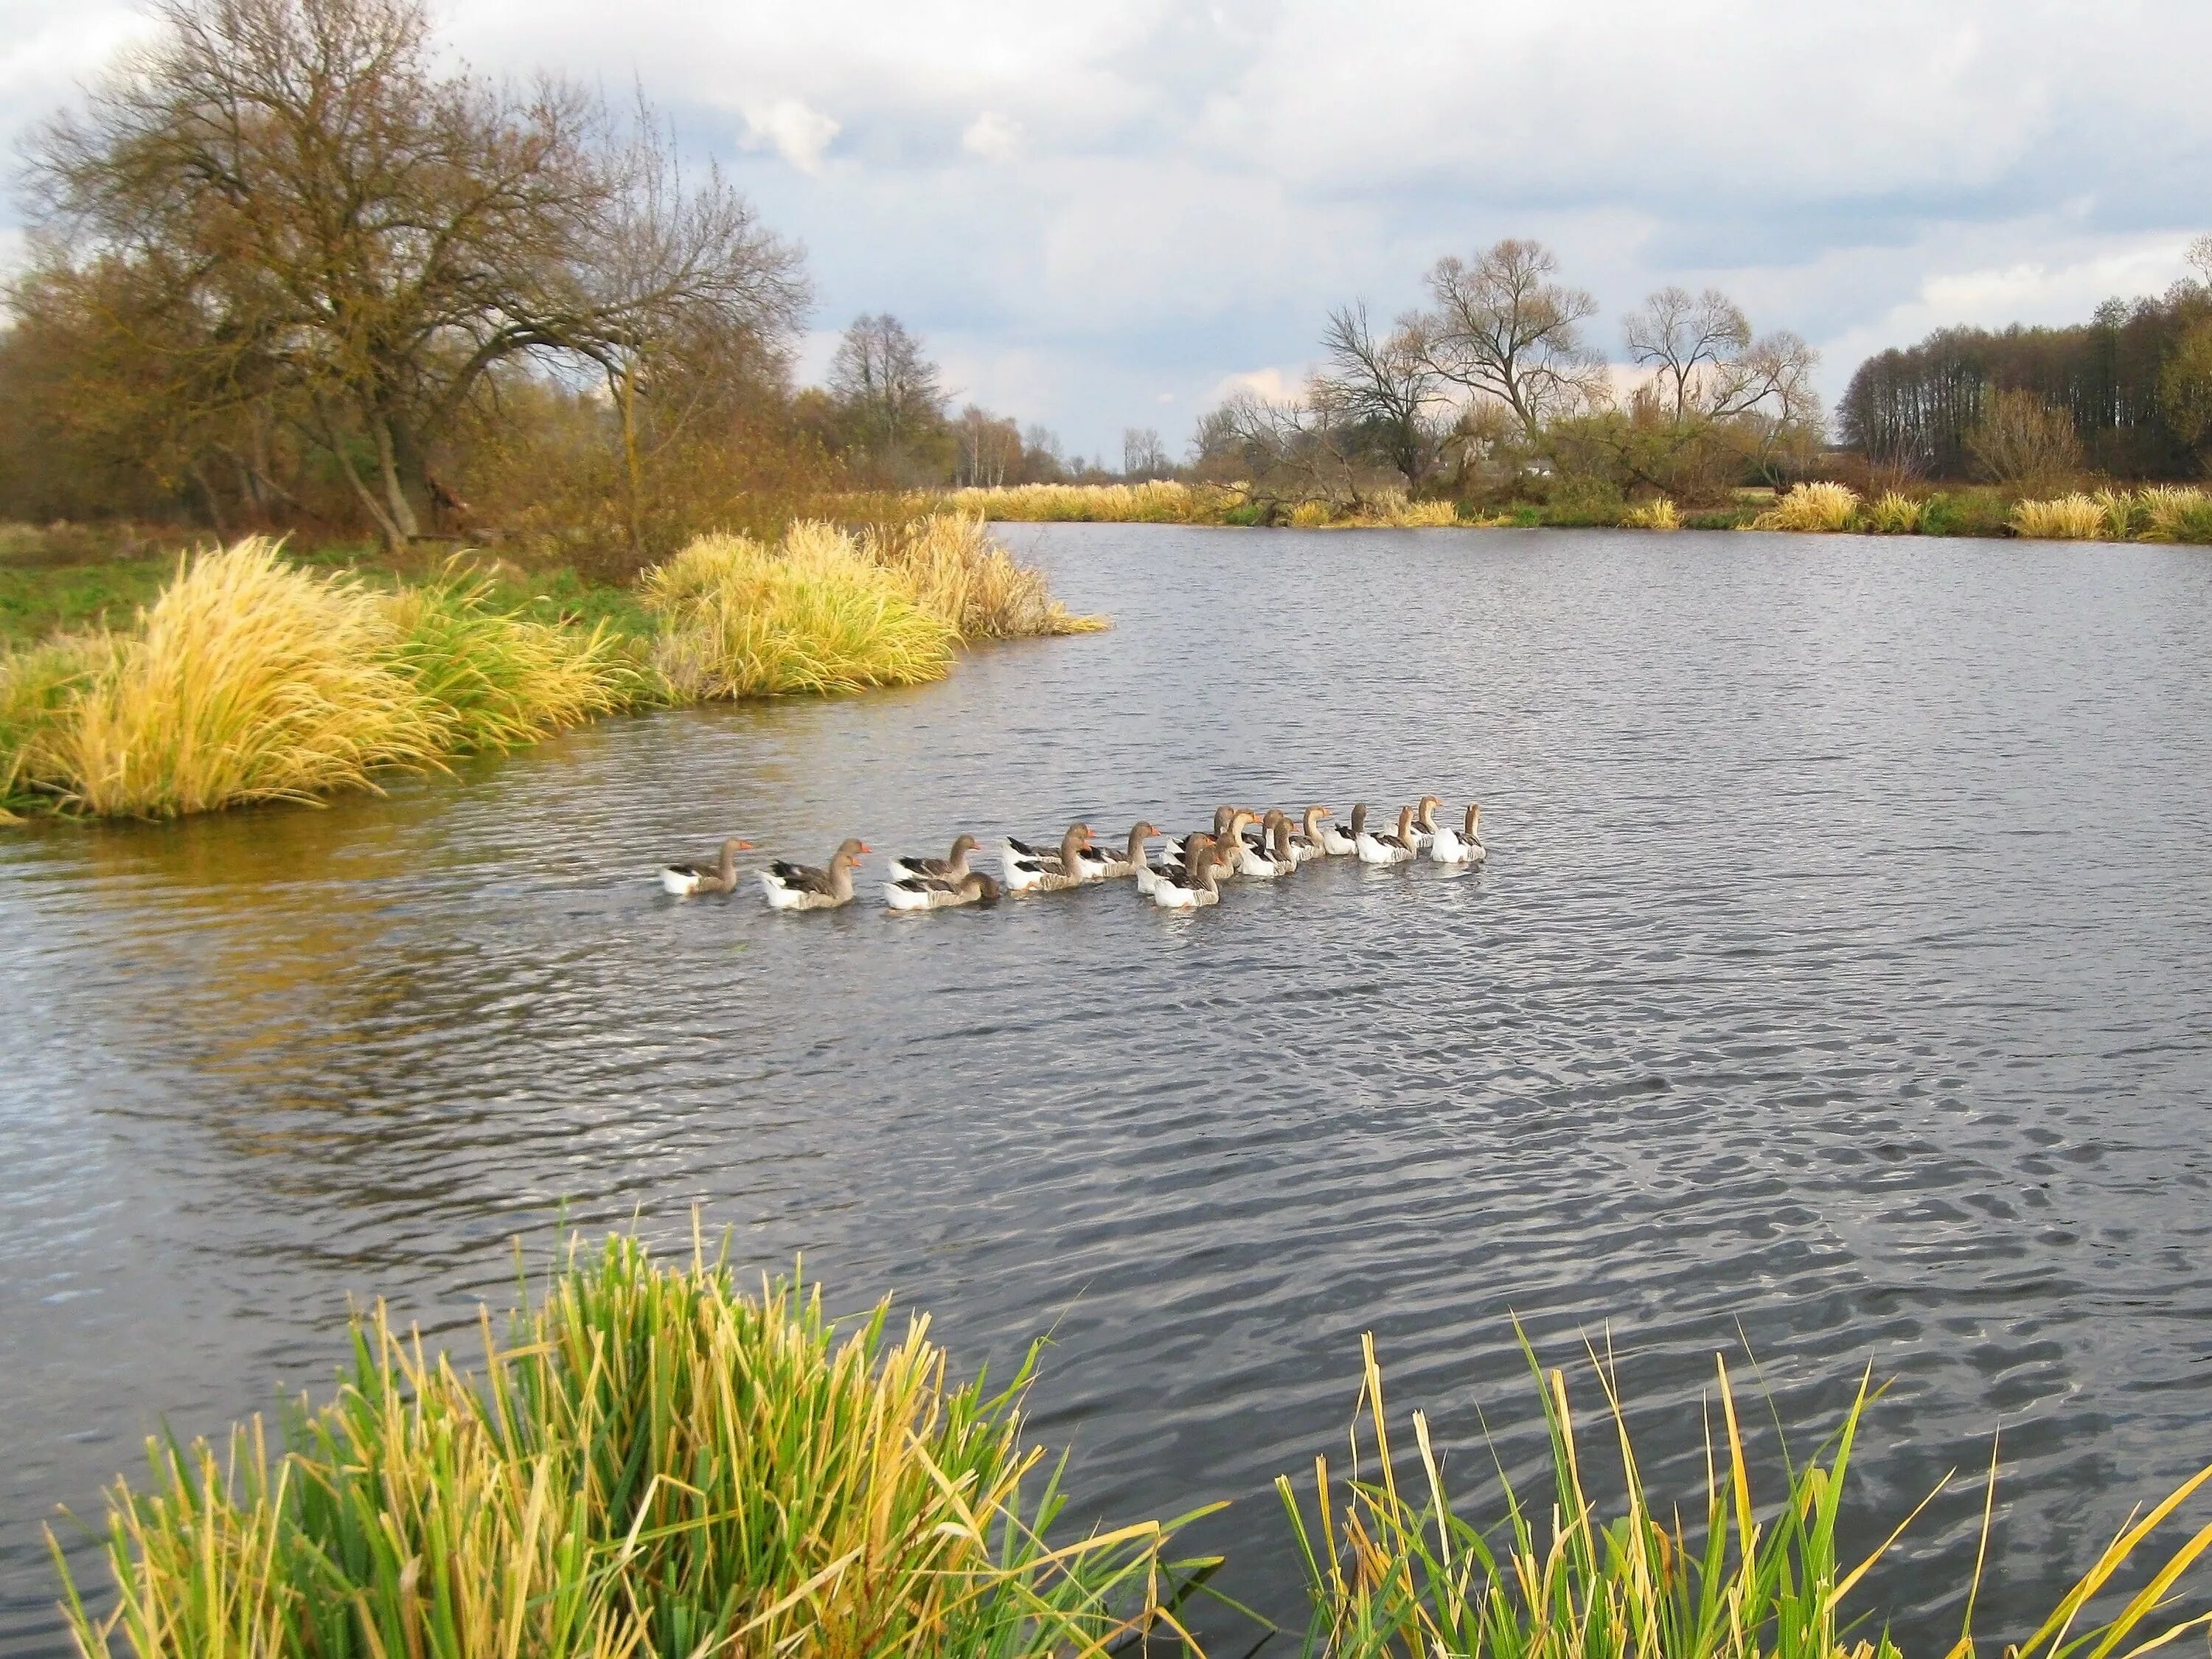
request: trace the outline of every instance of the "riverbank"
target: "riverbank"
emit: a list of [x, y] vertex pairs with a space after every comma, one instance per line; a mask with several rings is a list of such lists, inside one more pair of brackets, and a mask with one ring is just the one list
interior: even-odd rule
[[1412, 500], [1395, 490], [1347, 502], [1261, 503], [1236, 487], [1160, 480], [1132, 484], [1021, 486], [964, 489], [921, 498], [1003, 522], [1129, 522], [1322, 529], [1401, 527], [1689, 529], [2212, 544], [2212, 495], [2195, 488], [2167, 486], [2080, 492], [2051, 499], [2019, 499], [1987, 488], [1885, 493], [1870, 500], [1844, 485], [1815, 481], [1781, 493], [1745, 490], [1726, 507], [1684, 508], [1663, 496], [1633, 501], [1573, 500], [1486, 506], [1442, 500]]
[[[163, 584], [141, 600], [152, 559], [125, 557], [88, 568], [18, 561], [9, 571], [15, 616], [40, 631], [0, 654], [0, 811], [95, 817], [171, 817], [268, 800], [311, 801], [343, 789], [374, 788], [380, 770], [437, 769], [459, 755], [511, 750], [607, 714], [712, 698], [848, 692], [942, 678], [961, 647], [986, 641], [1085, 632], [1105, 624], [1065, 611], [1036, 570], [1017, 564], [971, 515], [944, 514], [854, 532], [825, 523], [796, 523], [773, 546], [739, 535], [702, 538], [628, 587], [586, 586], [565, 570], [538, 580], [507, 562], [459, 557], [421, 577], [331, 556], [296, 558], [264, 538], [175, 560]], [[119, 627], [109, 619], [125, 600], [135, 600], [136, 618]]]
[[[87, 1659], [248, 1654], [575, 1655], [822, 1652], [966, 1659], [1100, 1654], [1133, 1640], [1188, 1641], [1190, 1609], [1222, 1562], [1168, 1555], [1176, 1533], [1216, 1508], [1050, 1538], [1069, 1498], [1020, 1416], [1039, 1347], [999, 1391], [955, 1382], [922, 1316], [892, 1341], [886, 1302], [841, 1337], [823, 1315], [820, 1289], [775, 1282], [750, 1296], [696, 1237], [690, 1261], [665, 1266], [629, 1237], [570, 1252], [542, 1294], [496, 1326], [482, 1310], [480, 1370], [395, 1329], [382, 1303], [354, 1323], [354, 1364], [329, 1402], [301, 1401], [274, 1437], [258, 1417], [216, 1446], [149, 1441], [146, 1478], [112, 1487], [104, 1539], [110, 1586], [81, 1584], [52, 1541], [69, 1626]], [[1479, 1510], [1449, 1496], [1427, 1419], [1393, 1419], [1373, 1339], [1365, 1339], [1349, 1465], [1276, 1480], [1310, 1600], [1307, 1656], [1633, 1651], [1659, 1659], [1893, 1659], [1887, 1634], [1868, 1644], [1852, 1595], [1913, 1518], [1861, 1562], [1838, 1544], [1872, 1374], [1813, 1455], [1753, 1473], [1726, 1364], [1707, 1396], [1705, 1490], [1686, 1495], [1647, 1488], [1613, 1369], [1595, 1352], [1574, 1382], [1521, 1344], [1553, 1467], [1544, 1491], [1500, 1486]], [[2163, 1498], [2070, 1583], [2037, 1631], [2008, 1650], [2026, 1659], [2152, 1637], [2131, 1654], [2212, 1624], [2212, 1615], [2168, 1600], [2212, 1540], [2212, 1528], [2176, 1540], [2159, 1530], [2210, 1479], [2209, 1467]], [[1993, 1465], [1976, 1579], [1996, 1504]]]

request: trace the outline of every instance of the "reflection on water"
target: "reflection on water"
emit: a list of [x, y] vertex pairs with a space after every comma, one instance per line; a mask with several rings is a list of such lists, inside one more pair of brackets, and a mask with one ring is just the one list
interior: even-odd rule
[[[2011, 1468], [1985, 1630], [2008, 1628], [2140, 1498], [2211, 1455], [2212, 694], [2203, 673], [2212, 561], [2185, 550], [1493, 532], [1297, 535], [1071, 526], [1028, 532], [1073, 604], [1116, 614], [1116, 632], [980, 654], [946, 684], [853, 702], [702, 710], [610, 722], [520, 757], [338, 804], [154, 827], [33, 827], [0, 848], [0, 1649], [56, 1650], [39, 1521], [64, 1502], [83, 1511], [159, 1422], [199, 1432], [332, 1374], [349, 1299], [381, 1292], [440, 1326], [508, 1292], [514, 1233], [543, 1254], [556, 1217], [680, 1236], [695, 1202], [760, 1267], [805, 1257], [848, 1307], [886, 1288], [935, 1312], [957, 1354], [976, 1364], [1054, 1332], [1036, 1426], [1075, 1445], [1084, 1498], [1115, 1516], [1237, 1499], [1206, 1540], [1234, 1552], [1238, 1593], [1295, 1610], [1269, 1479], [1340, 1443], [1364, 1328], [1376, 1330], [1400, 1405], [1426, 1404], [1474, 1489], [1485, 1412], [1510, 1467], [1535, 1455], [1509, 1317], [1559, 1358], [1609, 1330], [1663, 1485], [1698, 1478], [1697, 1403], [1714, 1348], [1748, 1339], [1786, 1416], [1828, 1423], [1866, 1358], [1898, 1382], [1876, 1412], [1859, 1533], [1897, 1515], [2002, 1421]], [[814, 862], [849, 832], [882, 849], [938, 851], [958, 830], [1200, 823], [1218, 800], [1394, 802], [1422, 791], [1483, 799], [1492, 863], [1475, 876], [1330, 866], [1174, 917], [1117, 888], [920, 918], [768, 915], [756, 900], [669, 902], [650, 871], [734, 833]], [[1948, 1639], [1979, 1504], [1962, 1492], [1889, 1574], [1914, 1644]]]

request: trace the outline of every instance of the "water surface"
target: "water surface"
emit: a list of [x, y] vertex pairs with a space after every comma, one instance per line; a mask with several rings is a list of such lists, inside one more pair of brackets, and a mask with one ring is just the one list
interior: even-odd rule
[[[1114, 1517], [1235, 1499], [1199, 1540], [1234, 1553], [1231, 1588], [1280, 1615], [1298, 1611], [1270, 1480], [1342, 1444], [1364, 1329], [1376, 1331], [1398, 1406], [1428, 1407], [1462, 1486], [1481, 1490], [1480, 1412], [1511, 1465], [1535, 1450], [1510, 1319], [1559, 1360], [1610, 1333], [1659, 1486], [1687, 1495], [1712, 1351], [1752, 1347], [1785, 1417], [1825, 1428], [1868, 1361], [1894, 1384], [1875, 1413], [1857, 1530], [1894, 1518], [2002, 1425], [2009, 1474], [1984, 1631], [2015, 1635], [2136, 1499], [2212, 1457], [2212, 558], [2191, 550], [1588, 532], [1285, 533], [1073, 526], [1007, 531], [1115, 631], [980, 653], [944, 685], [846, 702], [701, 709], [617, 721], [376, 798], [140, 828], [33, 827], [0, 839], [0, 1650], [57, 1650], [40, 1525], [63, 1503], [84, 1514], [151, 1429], [205, 1431], [333, 1375], [349, 1299], [381, 1294], [441, 1329], [510, 1294], [514, 1235], [542, 1262], [556, 1217], [681, 1238], [696, 1205], [750, 1267], [806, 1262], [845, 1309], [895, 1291], [974, 1365], [1054, 1334], [1032, 1419], [1042, 1438], [1074, 1443], [1083, 1503]], [[850, 832], [884, 849], [937, 850], [958, 830], [1200, 823], [1218, 801], [1392, 803], [1423, 792], [1483, 799], [1492, 862], [1476, 876], [1327, 866], [1175, 918], [1120, 887], [930, 917], [769, 915], [756, 900], [668, 902], [650, 869], [735, 833], [811, 861]], [[1949, 1641], [1979, 1498], [1937, 1504], [1881, 1587], [1916, 1648]]]

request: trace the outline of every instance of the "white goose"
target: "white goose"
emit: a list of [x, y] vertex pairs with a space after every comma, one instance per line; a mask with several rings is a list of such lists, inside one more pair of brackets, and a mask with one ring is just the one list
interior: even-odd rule
[[1415, 857], [1413, 828], [1413, 811], [1410, 806], [1401, 808], [1396, 833], [1363, 833], [1356, 837], [1358, 846], [1358, 856], [1363, 863], [1379, 866], [1395, 866], [1408, 862]]
[[736, 852], [751, 848], [752, 842], [732, 836], [721, 845], [717, 863], [713, 867], [689, 863], [665, 866], [658, 874], [664, 890], [674, 896], [684, 897], [702, 893], [726, 894], [733, 890], [737, 884]]
[[1172, 843], [1163, 852], [1158, 865], [1147, 863], [1133, 872], [1139, 893], [1151, 896], [1162, 878], [1170, 877], [1180, 879], [1193, 868], [1197, 844], [1202, 842], [1211, 843], [1212, 839], [1206, 831], [1197, 831], [1186, 837], [1179, 843]]
[[[1048, 847], [1007, 836], [1005, 842], [1005, 864], [1010, 873], [1017, 861], [1036, 866], [1046, 872], [1065, 873], [1061, 867], [1065, 852], [1065, 838], [1060, 847]], [[1079, 879], [1091, 882], [1106, 878], [1110, 855], [1086, 842], [1078, 855], [1073, 870]], [[1011, 884], [1016, 890], [1024, 890], [1018, 882]]]
[[1289, 872], [1295, 866], [1283, 843], [1287, 835], [1287, 821], [1279, 809], [1270, 809], [1262, 821], [1258, 847], [1240, 837], [1237, 844], [1239, 858], [1237, 872], [1244, 877], [1268, 880]]
[[[1320, 851], [1324, 856], [1352, 856], [1357, 851], [1354, 831], [1331, 823], [1322, 826], [1316, 839]], [[1355, 816], [1364, 823], [1364, 807], [1358, 809]], [[1332, 816], [1326, 807], [1319, 809], [1322, 817]], [[1314, 809], [1310, 809], [1309, 822], [1312, 822], [1312, 812]]]
[[1139, 875], [1150, 866], [1146, 842], [1162, 833], [1148, 821], [1139, 821], [1131, 830], [1125, 849], [1118, 853], [1110, 850], [1106, 853], [1103, 876], [1109, 879]]
[[872, 849], [855, 836], [842, 842], [826, 869], [775, 860], [759, 876], [769, 906], [780, 911], [841, 908], [854, 897], [853, 872], [862, 854]]
[[1413, 838], [1413, 849], [1418, 853], [1427, 852], [1431, 848], [1437, 829], [1434, 813], [1443, 805], [1442, 799], [1431, 795], [1424, 795], [1418, 804]]
[[1448, 826], [1437, 826], [1428, 853], [1432, 861], [1441, 864], [1476, 864], [1486, 860], [1486, 848], [1480, 838], [1479, 825], [1480, 809], [1478, 804], [1470, 803], [1467, 810], [1463, 830], [1455, 830]]
[[1330, 810], [1324, 805], [1310, 805], [1304, 812], [1302, 827], [1290, 833], [1289, 839], [1292, 857], [1297, 865], [1328, 855], [1324, 843], [1322, 820], [1330, 816]]
[[888, 867], [894, 880], [914, 879], [959, 883], [969, 874], [969, 854], [980, 849], [978, 842], [974, 836], [963, 834], [952, 842], [948, 857], [942, 859], [916, 856], [894, 858]]
[[1160, 874], [1151, 894], [1154, 905], [1164, 909], [1179, 910], [1201, 908], [1218, 903], [1218, 878], [1224, 864], [1236, 856], [1227, 847], [1218, 848], [1210, 837], [1201, 835], [1193, 838], [1197, 844], [1191, 853], [1196, 873], [1182, 877]]
[[957, 880], [910, 877], [890, 882], [884, 890], [887, 906], [894, 911], [915, 912], [977, 903], [994, 903], [1001, 895], [1000, 884], [980, 872], [971, 872]]
[[[1020, 854], [1015, 850], [1024, 845], [1009, 837], [1005, 863], [1007, 887], [1014, 892], [1045, 892], [1067, 890], [1088, 881], [1103, 878], [1103, 856], [1090, 846], [1091, 831], [1087, 825], [1079, 823], [1069, 827], [1056, 852]], [[1095, 867], [1100, 873], [1087, 873]]]

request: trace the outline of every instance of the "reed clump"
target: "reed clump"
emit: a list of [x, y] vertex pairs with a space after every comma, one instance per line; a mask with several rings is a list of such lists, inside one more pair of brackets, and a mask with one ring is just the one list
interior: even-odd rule
[[1103, 617], [1071, 615], [1054, 596], [1042, 571], [1019, 563], [991, 537], [984, 517], [971, 512], [946, 512], [903, 524], [871, 527], [859, 538], [859, 546], [869, 558], [904, 579], [917, 603], [951, 624], [962, 641], [968, 643], [1090, 633], [1109, 626]]
[[949, 672], [959, 635], [955, 624], [919, 603], [908, 580], [866, 553], [854, 536], [824, 522], [804, 521], [790, 527], [775, 547], [734, 533], [702, 537], [640, 579], [641, 599], [659, 623], [654, 664], [679, 696], [707, 699], [804, 693], [834, 694], [937, 680]]
[[[1542, 1492], [1518, 1492], [1498, 1464], [1499, 1512], [1486, 1525], [1468, 1517], [1448, 1496], [1422, 1413], [1411, 1419], [1419, 1474], [1396, 1459], [1371, 1336], [1346, 1478], [1335, 1483], [1326, 1458], [1316, 1458], [1311, 1510], [1285, 1477], [1277, 1484], [1290, 1518], [1313, 1610], [1304, 1651], [1332, 1659], [1431, 1659], [1446, 1655], [1510, 1659], [1899, 1659], [1887, 1633], [1854, 1640], [1859, 1617], [1846, 1600], [1905, 1528], [1855, 1565], [1838, 1556], [1837, 1529], [1851, 1458], [1870, 1393], [1864, 1381], [1838, 1431], [1806, 1462], [1787, 1464], [1764, 1504], [1756, 1502], [1727, 1367], [1717, 1366], [1717, 1425], [1708, 1420], [1705, 1487], [1698, 1530], [1686, 1524], [1681, 1507], [1648, 1491], [1626, 1425], [1613, 1365], [1592, 1353], [1603, 1398], [1596, 1449], [1582, 1443], [1562, 1371], [1544, 1370], [1522, 1340], [1550, 1443], [1552, 1479]], [[2212, 1527], [2184, 1540], [2165, 1560], [2134, 1569], [2144, 1586], [2103, 1620], [2085, 1614], [2159, 1526], [2212, 1476], [2209, 1466], [2122, 1531], [2028, 1640], [2006, 1649], [2009, 1659], [2134, 1656], [2212, 1623], [2212, 1613], [2172, 1620], [2166, 1597], [2212, 1540]], [[1625, 1496], [1609, 1516], [1589, 1495], [1589, 1474], [1601, 1457]], [[1971, 1592], [1965, 1630], [1946, 1659], [1974, 1659]], [[1994, 1463], [1984, 1516], [1983, 1560], [1996, 1486]]]
[[2140, 490], [2136, 495], [2147, 539], [2212, 543], [2212, 495], [2194, 487], [2156, 486]]
[[1862, 500], [1857, 493], [1846, 485], [1826, 480], [1801, 483], [1777, 499], [1771, 508], [1759, 514], [1750, 526], [1758, 530], [1802, 532], [1839, 532], [1851, 528]]
[[2093, 540], [2106, 538], [2110, 534], [2107, 503], [2090, 495], [2078, 493], [2051, 500], [2022, 500], [2014, 505], [2010, 524], [2021, 537], [2035, 539]]
[[38, 744], [41, 767], [66, 809], [99, 815], [173, 816], [255, 800], [311, 799], [336, 788], [368, 787], [378, 767], [434, 764], [444, 747], [438, 714], [392, 659], [402, 636], [380, 596], [348, 576], [315, 574], [283, 563], [273, 541], [251, 538], [188, 563], [92, 678], [70, 692]]
[[105, 1545], [115, 1605], [95, 1613], [60, 1558], [66, 1616], [87, 1658], [397, 1659], [620, 1659], [655, 1654], [789, 1659], [1001, 1659], [1098, 1654], [1126, 1637], [1180, 1627], [1166, 1585], [1211, 1566], [1164, 1559], [1170, 1527], [1146, 1522], [1048, 1548], [1042, 1535], [1063, 1507], [1058, 1474], [1022, 1443], [1018, 1407], [1029, 1364], [1000, 1391], [947, 1382], [945, 1358], [918, 1317], [894, 1340], [885, 1305], [842, 1340], [823, 1316], [819, 1291], [779, 1283], [743, 1295], [724, 1261], [696, 1246], [688, 1266], [660, 1266], [633, 1239], [571, 1255], [541, 1302], [523, 1307], [502, 1340], [483, 1315], [481, 1370], [473, 1375], [393, 1329], [382, 1304], [355, 1327], [353, 1364], [333, 1401], [313, 1409], [303, 1400], [275, 1441], [258, 1419], [222, 1447], [149, 1441], [145, 1480], [113, 1488]]
[[1194, 486], [1176, 480], [1152, 480], [1130, 483], [1092, 484], [1036, 484], [961, 489], [944, 497], [955, 510], [1001, 521], [1063, 522], [1218, 523], [1232, 501], [1226, 491]]
[[1865, 529], [1878, 534], [1903, 535], [1920, 533], [1923, 528], [1923, 503], [1899, 491], [1891, 490], [1885, 493], [1864, 508], [1862, 516]]
[[1681, 520], [1675, 503], [1672, 499], [1664, 496], [1630, 507], [1624, 512], [1620, 522], [1624, 527], [1674, 532], [1681, 527]]

